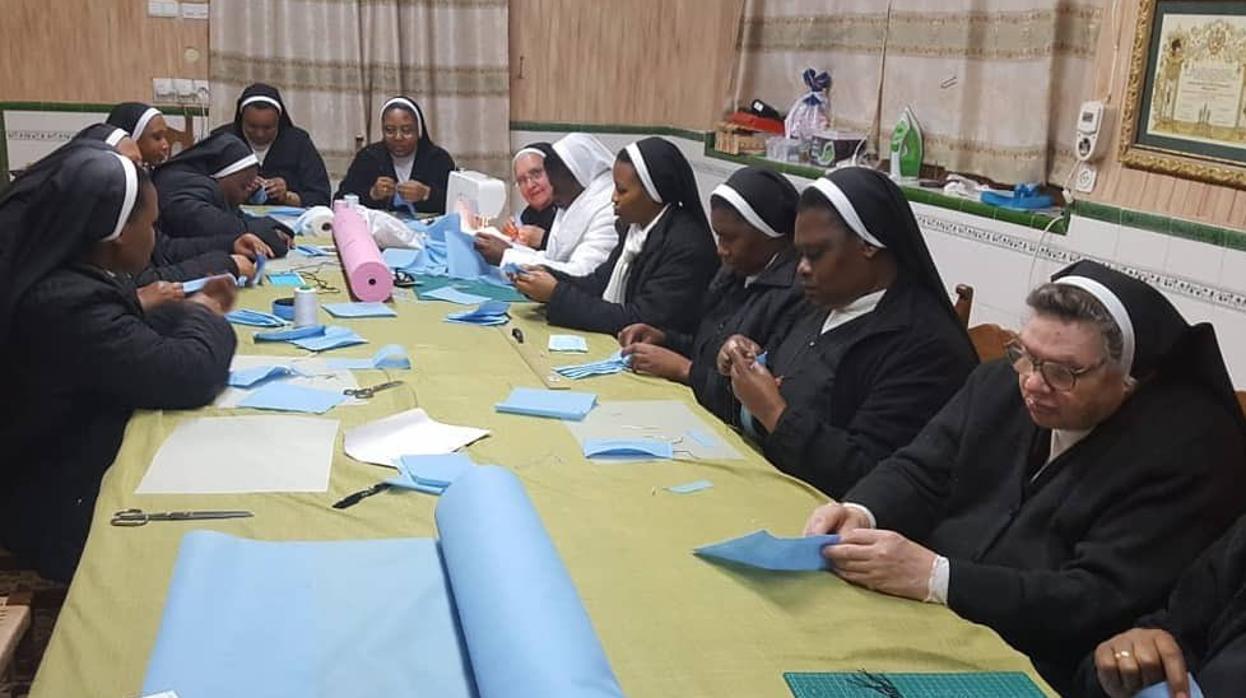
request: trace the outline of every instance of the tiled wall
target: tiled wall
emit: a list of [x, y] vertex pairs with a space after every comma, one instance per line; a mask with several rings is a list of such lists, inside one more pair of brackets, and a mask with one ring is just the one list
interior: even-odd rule
[[[1160, 288], [1190, 322], [1210, 322], [1215, 326], [1230, 373], [1239, 389], [1246, 389], [1246, 252], [1074, 215], [1066, 235], [1046, 234], [1039, 230], [916, 202], [913, 208], [944, 280], [950, 287], [963, 283], [976, 288], [971, 324], [994, 323], [1016, 329], [1025, 319], [1025, 293], [1064, 265], [1087, 257], [1120, 267]], [[705, 156], [702, 143], [688, 139], [669, 138], [680, 146], [695, 170], [703, 198], [738, 166]], [[562, 133], [514, 131], [511, 139], [516, 148], [533, 141], [556, 140]], [[618, 150], [641, 135], [596, 134], [608, 148]], [[808, 181], [793, 177], [799, 188]]]

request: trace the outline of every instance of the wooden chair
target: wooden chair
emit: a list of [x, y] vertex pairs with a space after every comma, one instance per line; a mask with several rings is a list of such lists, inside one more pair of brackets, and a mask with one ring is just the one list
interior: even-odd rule
[[970, 319], [974, 294], [974, 290], [972, 286], [960, 284], [955, 287], [955, 291], [957, 298], [954, 304], [955, 311], [963, 327], [968, 327]]
[[31, 624], [31, 612], [29, 596], [12, 595], [8, 597], [0, 597], [0, 686], [8, 683], [14, 658], [20, 642]]
[[1005, 355], [1005, 345], [1015, 337], [1015, 333], [994, 324], [981, 324], [968, 329], [969, 335], [980, 360], [986, 362], [1001, 358]]

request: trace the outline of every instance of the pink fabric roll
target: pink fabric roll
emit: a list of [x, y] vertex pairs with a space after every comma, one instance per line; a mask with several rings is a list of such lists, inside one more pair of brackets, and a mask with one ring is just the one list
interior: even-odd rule
[[332, 233], [348, 284], [353, 295], [358, 301], [375, 302], [387, 300], [392, 294], [393, 278], [374, 240], [362, 215], [347, 203], [339, 200], [335, 202]]

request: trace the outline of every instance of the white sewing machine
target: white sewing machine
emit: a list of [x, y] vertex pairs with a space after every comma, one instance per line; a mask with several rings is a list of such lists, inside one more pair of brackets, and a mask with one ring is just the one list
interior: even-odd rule
[[446, 211], [466, 210], [489, 221], [496, 218], [502, 213], [506, 203], [506, 185], [500, 180], [475, 171], [458, 170], [450, 172], [447, 190]]

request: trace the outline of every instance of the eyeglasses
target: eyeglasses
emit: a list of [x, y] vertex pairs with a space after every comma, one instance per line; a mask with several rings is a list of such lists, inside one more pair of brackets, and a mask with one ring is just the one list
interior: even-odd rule
[[1070, 392], [1075, 389], [1078, 378], [1097, 369], [1106, 363], [1106, 357], [1088, 367], [1074, 368], [1063, 364], [1037, 359], [1026, 350], [1019, 342], [1014, 341], [1005, 345], [1005, 356], [1015, 371], [1020, 375], [1025, 376], [1037, 371], [1049, 387], [1059, 392]]
[[544, 179], [546, 174], [544, 168], [535, 168], [527, 174], [515, 178], [516, 185], [520, 187], [525, 187], [531, 184], [537, 184], [539, 180]]

